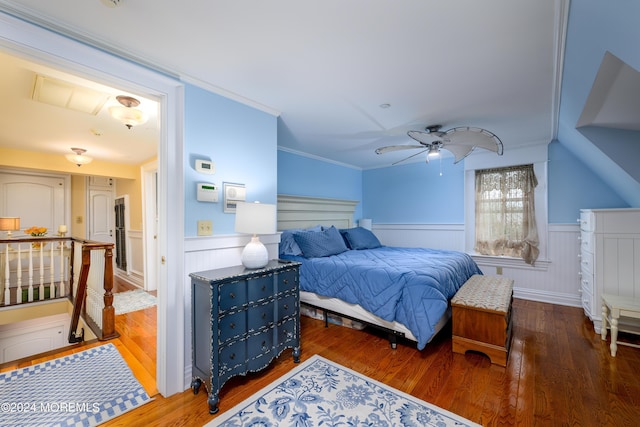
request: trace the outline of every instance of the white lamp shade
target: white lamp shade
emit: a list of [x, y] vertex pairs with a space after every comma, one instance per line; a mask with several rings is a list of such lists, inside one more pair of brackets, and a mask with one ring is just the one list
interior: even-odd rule
[[261, 234], [274, 234], [276, 231], [276, 206], [271, 204], [238, 202], [236, 206], [235, 231], [239, 233], [244, 233], [256, 235]]
[[0, 230], [5, 231], [16, 231], [20, 229], [20, 218], [18, 217], [0, 217]]

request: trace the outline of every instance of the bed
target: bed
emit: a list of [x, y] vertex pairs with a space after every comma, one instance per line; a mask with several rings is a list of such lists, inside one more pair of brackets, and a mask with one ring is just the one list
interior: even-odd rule
[[[357, 201], [278, 195], [278, 228], [282, 231], [279, 257], [301, 262], [300, 275], [301, 303], [323, 310], [325, 314], [334, 313], [388, 331], [393, 348], [397, 337], [403, 337], [416, 342], [418, 349], [422, 350], [450, 318], [450, 299], [470, 276], [482, 273], [471, 257], [464, 253], [423, 248], [402, 248], [382, 246], [371, 232], [354, 226], [352, 218]], [[338, 239], [342, 240], [347, 249], [341, 247]], [[298, 243], [298, 248], [292, 248], [292, 242]]]

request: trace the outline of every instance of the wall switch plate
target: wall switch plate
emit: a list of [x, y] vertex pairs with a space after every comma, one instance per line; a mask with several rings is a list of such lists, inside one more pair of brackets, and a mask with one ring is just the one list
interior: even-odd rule
[[200, 236], [211, 236], [213, 232], [212, 225], [212, 221], [210, 220], [198, 220], [197, 225], [197, 235]]
[[502, 275], [503, 273], [503, 268], [501, 266], [497, 266], [499, 267], [496, 267], [496, 274], [498, 275]]

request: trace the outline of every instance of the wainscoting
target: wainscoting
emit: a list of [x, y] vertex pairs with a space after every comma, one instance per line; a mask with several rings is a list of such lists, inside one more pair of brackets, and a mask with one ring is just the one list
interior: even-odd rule
[[141, 230], [127, 230], [126, 237], [126, 248], [127, 268], [126, 270], [116, 269], [115, 273], [124, 280], [144, 290], [144, 254], [143, 235]]

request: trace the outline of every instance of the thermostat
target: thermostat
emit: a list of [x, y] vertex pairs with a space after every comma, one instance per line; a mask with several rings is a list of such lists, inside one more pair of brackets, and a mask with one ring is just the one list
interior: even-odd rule
[[211, 161], [206, 160], [202, 159], [196, 159], [195, 163], [195, 167], [196, 171], [201, 173], [208, 174], [215, 174], [215, 164]]
[[197, 201], [206, 202], [211, 202], [215, 203], [218, 202], [218, 188], [216, 184], [210, 183], [197, 183]]

